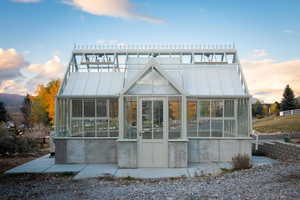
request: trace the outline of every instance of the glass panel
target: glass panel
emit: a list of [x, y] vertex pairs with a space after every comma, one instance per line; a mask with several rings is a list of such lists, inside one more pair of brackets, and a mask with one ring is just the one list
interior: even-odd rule
[[84, 117], [95, 117], [95, 101], [93, 100], [84, 100]]
[[248, 116], [249, 118], [248, 109], [248, 100], [246, 99], [239, 99], [238, 102], [237, 120], [238, 126], [238, 136], [241, 137], [247, 137], [248, 135], [249, 129], [248, 124], [249, 126], [249, 121]]
[[152, 139], [152, 101], [142, 101], [142, 138], [145, 139]]
[[197, 101], [188, 101], [187, 104], [187, 133], [189, 137], [196, 137], [197, 135]]
[[223, 120], [211, 120], [211, 136], [214, 137], [222, 137], [223, 127]]
[[163, 137], [163, 101], [153, 101], [153, 138], [156, 139], [162, 139]]
[[211, 117], [223, 117], [223, 101], [211, 101]]
[[169, 104], [169, 139], [177, 139], [181, 137], [181, 104], [180, 97], [172, 97], [175, 99], [169, 98], [168, 106]]
[[234, 117], [234, 100], [225, 100], [224, 103], [224, 116], [227, 117]]
[[95, 135], [95, 119], [85, 119], [84, 122], [84, 136], [87, 137], [94, 137]]
[[199, 113], [199, 117], [210, 117], [210, 101], [199, 101], [198, 111]]
[[118, 113], [118, 99], [110, 99], [109, 104], [109, 111], [110, 113], [109, 118], [110, 116], [109, 127], [110, 137], [118, 137], [119, 128]]
[[82, 117], [82, 100], [72, 100], [72, 117]]
[[224, 137], [234, 137], [236, 136], [235, 129], [235, 120], [224, 120]]
[[132, 98], [128, 97], [130, 98], [125, 98], [124, 105], [125, 103], [124, 121], [125, 121], [124, 134], [124, 138], [130, 139], [134, 139], [137, 138], [137, 103], [136, 98]]
[[80, 120], [75, 119], [77, 120], [72, 120], [71, 127], [72, 136], [75, 137], [80, 137], [82, 136], [81, 132], [82, 134], [82, 122], [81, 118]]
[[200, 119], [198, 123], [198, 136], [201, 137], [210, 137], [210, 120], [208, 119]]
[[108, 120], [102, 119], [96, 119], [96, 123], [97, 137], [108, 137]]
[[177, 90], [163, 77], [162, 77], [156, 69], [153, 69], [148, 72], [139, 80], [136, 83], [128, 92], [128, 94], [178, 94]]
[[97, 114], [95, 115], [98, 117], [107, 117], [107, 100], [105, 99], [99, 99], [98, 101], [97, 99], [96, 106], [97, 107], [96, 110]]

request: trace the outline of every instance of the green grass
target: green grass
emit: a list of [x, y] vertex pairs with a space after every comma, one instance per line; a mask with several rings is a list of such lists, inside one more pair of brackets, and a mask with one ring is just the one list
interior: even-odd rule
[[289, 116], [270, 116], [260, 119], [254, 120], [253, 123], [253, 127], [257, 132], [264, 133], [269, 133], [290, 132], [299, 132], [300, 134], [300, 115], [291, 115]]

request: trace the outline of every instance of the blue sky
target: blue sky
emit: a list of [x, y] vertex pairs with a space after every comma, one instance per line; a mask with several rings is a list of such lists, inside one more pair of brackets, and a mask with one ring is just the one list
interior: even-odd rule
[[[17, 54], [21, 54], [28, 64], [44, 65], [55, 57], [57, 62], [63, 65], [67, 63], [74, 43], [81, 44], [95, 44], [100, 41], [115, 41], [125, 43], [174, 43], [221, 44], [234, 42], [239, 52], [239, 56], [245, 63], [245, 69], [250, 68], [251, 75], [251, 66], [258, 62], [263, 62], [263, 66], [268, 65], [267, 69], [271, 69], [271, 65], [282, 64], [283, 68], [287, 62], [293, 61], [297, 64], [300, 58], [300, 0], [294, 0], [208, 0], [192, 0], [188, 1], [176, 0], [166, 0], [162, 1], [154, 0], [135, 1], [121, 0], [67, 0], [68, 4], [61, 0], [30, 0], [35, 2], [14, 2], [18, 1], [31, 1], [29, 0], [0, 0], [0, 48], [3, 52], [8, 49], [14, 49]], [[300, 92], [299, 82], [293, 83], [295, 90]], [[259, 92], [257, 88], [253, 89], [258, 94], [267, 89], [265, 85]], [[26, 70], [21, 69], [22, 73], [26, 75]], [[104, 8], [109, 8], [109, 11], [104, 11]], [[282, 83], [278, 88], [287, 83]], [[33, 72], [37, 71], [35, 66]], [[2, 82], [6, 79], [2, 77]], [[6, 91], [2, 86], [2, 91]]]

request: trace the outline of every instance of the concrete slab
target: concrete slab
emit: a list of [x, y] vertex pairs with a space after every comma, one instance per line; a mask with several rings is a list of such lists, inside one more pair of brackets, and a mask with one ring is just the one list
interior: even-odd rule
[[90, 178], [97, 177], [114, 176], [117, 170], [117, 165], [113, 164], [89, 164], [79, 172], [73, 179], [78, 180], [76, 179]]
[[218, 174], [222, 172], [221, 168], [219, 167], [217, 163], [212, 162], [209, 162], [205, 163], [194, 163], [190, 164], [188, 170], [190, 177], [202, 176], [207, 175], [214, 175]]
[[73, 173], [79, 172], [84, 169], [87, 165], [83, 164], [57, 164], [55, 165], [54, 165], [49, 168], [44, 172], [47, 173], [60, 173], [71, 172], [75, 172]]
[[10, 173], [42, 173], [54, 165], [54, 158], [49, 158], [49, 154], [47, 155], [46, 155], [37, 159], [26, 163], [14, 168], [7, 171], [5, 173], [9, 174]]
[[252, 163], [253, 167], [256, 167], [265, 165], [269, 165], [274, 164], [279, 162], [279, 161], [272, 159], [268, 157], [262, 156], [252, 156]]
[[185, 177], [189, 177], [189, 175], [187, 169], [188, 168], [138, 168], [136, 169], [118, 169], [117, 174], [116, 172], [115, 177], [129, 177], [146, 179], [155, 178], [165, 178], [176, 177], [180, 177], [184, 176]]

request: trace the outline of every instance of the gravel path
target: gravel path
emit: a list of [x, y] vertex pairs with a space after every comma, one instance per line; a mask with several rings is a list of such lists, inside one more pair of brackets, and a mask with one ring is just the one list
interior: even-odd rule
[[193, 199], [244, 199], [284, 199], [293, 200], [300, 199], [300, 163], [279, 163], [269, 166], [265, 166], [247, 170], [233, 172], [213, 177], [182, 178], [158, 180], [124, 180], [96, 179], [88, 179], [77, 181], [71, 180], [72, 177], [57, 175], [17, 175], [4, 175], [0, 176], [0, 199], [48, 199], [52, 200], [69, 199], [136, 199], [140, 200], [145, 199], [165, 199], [169, 200], [176, 199], [184, 199], [188, 200]]

